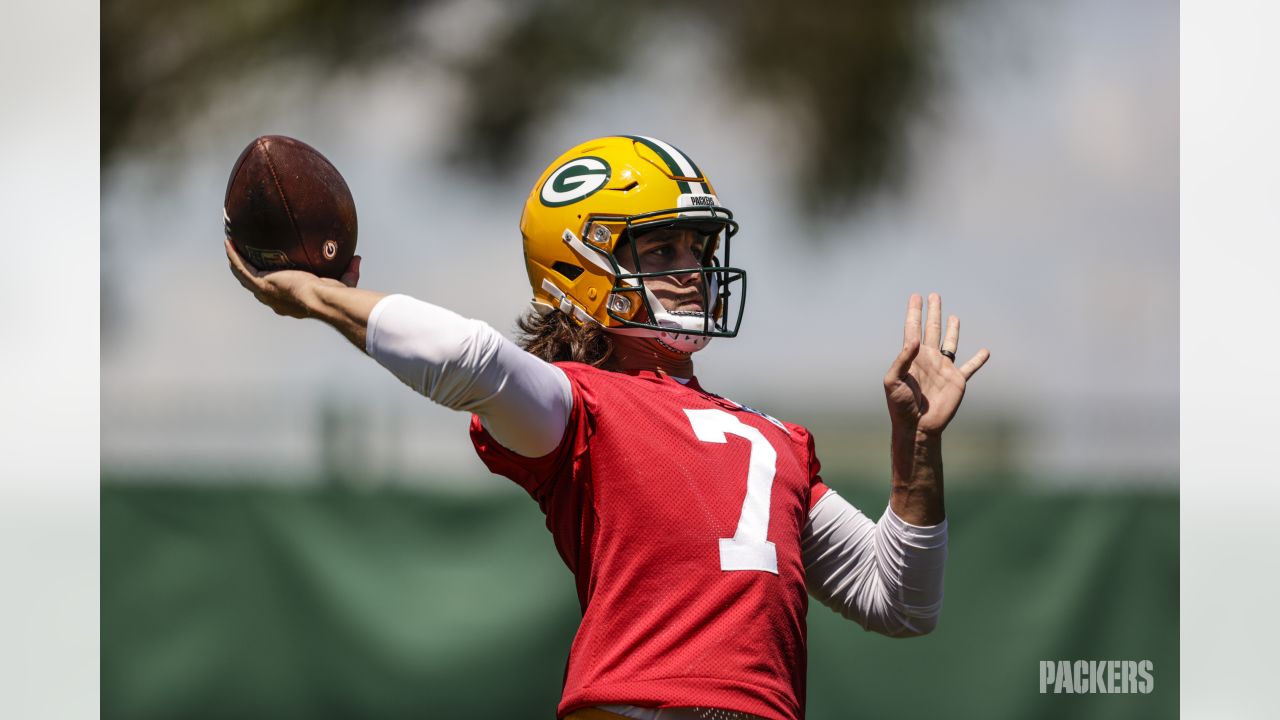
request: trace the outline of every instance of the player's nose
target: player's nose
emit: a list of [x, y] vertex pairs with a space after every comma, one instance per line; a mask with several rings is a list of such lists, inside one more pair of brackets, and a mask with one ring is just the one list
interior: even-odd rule
[[700, 282], [701, 273], [696, 270], [701, 267], [701, 257], [688, 245], [682, 243], [674, 263], [675, 268], [687, 269], [686, 272], [673, 273], [674, 279], [682, 285], [686, 285]]

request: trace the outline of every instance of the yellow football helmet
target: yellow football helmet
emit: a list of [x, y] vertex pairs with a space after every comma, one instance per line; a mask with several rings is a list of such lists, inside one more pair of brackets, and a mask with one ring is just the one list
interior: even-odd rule
[[[738, 332], [745, 300], [746, 272], [729, 266], [729, 244], [739, 227], [730, 210], [721, 206], [709, 181], [688, 156], [668, 143], [644, 136], [611, 136], [584, 142], [561, 155], [542, 173], [526, 201], [520, 225], [534, 308], [541, 313], [561, 311], [582, 323], [597, 323], [612, 332], [653, 337], [673, 349], [688, 353], [703, 348], [712, 337], [734, 337]], [[701, 266], [658, 273], [632, 272], [621, 265], [614, 251], [646, 231], [669, 226], [691, 227], [707, 238]], [[699, 273], [704, 312], [668, 311], [644, 284], [647, 277]]]

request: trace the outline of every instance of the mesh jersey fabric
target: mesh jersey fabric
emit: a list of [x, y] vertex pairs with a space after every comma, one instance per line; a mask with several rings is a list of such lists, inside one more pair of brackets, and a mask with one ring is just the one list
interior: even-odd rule
[[[654, 372], [618, 373], [575, 363], [557, 363], [571, 382], [573, 405], [561, 445], [542, 458], [525, 458], [496, 443], [473, 414], [470, 435], [480, 458], [491, 471], [515, 481], [539, 503], [559, 554], [574, 575], [583, 618], [570, 650], [558, 718], [584, 706], [620, 703], [653, 707], [712, 707], [789, 720], [804, 717], [807, 597], [799, 541], [811, 507], [825, 493], [811, 436], [802, 426], [778, 421], [703, 390], [695, 378], [686, 385]], [[772, 447], [776, 457], [767, 504], [767, 540], [776, 548], [776, 574], [765, 570], [722, 570], [720, 539], [734, 537], [747, 500], [749, 467], [769, 454], [760, 441]], [[724, 443], [698, 439], [688, 410], [719, 411], [756, 430], [724, 435]]]

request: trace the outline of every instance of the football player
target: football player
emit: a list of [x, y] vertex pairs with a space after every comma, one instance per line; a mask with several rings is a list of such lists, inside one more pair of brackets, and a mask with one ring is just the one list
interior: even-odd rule
[[232, 271], [242, 284], [279, 314], [323, 319], [414, 390], [447, 407], [471, 413], [470, 438], [486, 466], [524, 488], [540, 506], [559, 554], [574, 576], [583, 617], [569, 655], [557, 718], [593, 719], [802, 718], [805, 706], [807, 594], [872, 631], [895, 637], [921, 636], [935, 628], [941, 607], [947, 541], [940, 438], [963, 398], [967, 381], [989, 357], [985, 349], [956, 366], [959, 320], [951, 316], [943, 334], [940, 297], [930, 294], [922, 333], [922, 298], [909, 297], [902, 347], [883, 378], [892, 426], [890, 501], [875, 522], [823, 484], [810, 432], [707, 390], [694, 374], [693, 357], [713, 339], [736, 336], [744, 307], [746, 272], [732, 265], [731, 246], [739, 226], [694, 160], [667, 142], [642, 136], [613, 136], [582, 143], [557, 158], [532, 187], [520, 224], [533, 308], [520, 322], [520, 346], [489, 326], [411, 296], [358, 290], [359, 257], [340, 282], [297, 271], [256, 272], [226, 244]]

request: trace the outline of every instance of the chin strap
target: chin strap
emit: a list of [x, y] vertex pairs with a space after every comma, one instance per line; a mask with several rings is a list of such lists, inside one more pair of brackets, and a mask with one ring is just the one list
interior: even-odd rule
[[691, 350], [687, 351], [678, 349], [668, 344], [661, 339], [654, 337], [654, 341], [664, 348], [672, 352], [685, 355], [690, 355], [697, 350]]
[[712, 339], [710, 336], [694, 335], [679, 332], [683, 325], [679, 320], [695, 321], [698, 327], [686, 329], [701, 329], [702, 325], [701, 319], [695, 320], [693, 316], [675, 316], [664, 312], [659, 315], [658, 322], [668, 321], [670, 329], [640, 328], [630, 327], [605, 327], [607, 331], [614, 334], [652, 338], [660, 344], [671, 351], [690, 354], [706, 347]]

